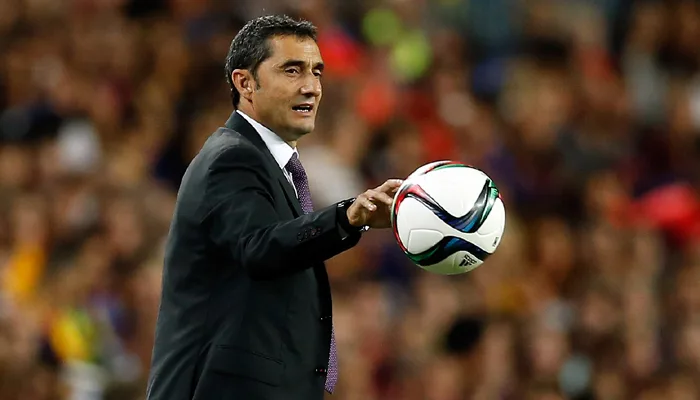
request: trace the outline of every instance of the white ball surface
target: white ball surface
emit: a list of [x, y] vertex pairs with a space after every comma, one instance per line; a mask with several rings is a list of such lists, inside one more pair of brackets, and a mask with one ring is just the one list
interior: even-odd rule
[[392, 225], [397, 242], [408, 257], [418, 266], [433, 273], [448, 275], [468, 272], [483, 264], [487, 257], [495, 252], [500, 242], [505, 229], [505, 209], [497, 188], [491, 179], [481, 170], [462, 164], [451, 161], [438, 161], [420, 167], [406, 179], [395, 195], [392, 207]]

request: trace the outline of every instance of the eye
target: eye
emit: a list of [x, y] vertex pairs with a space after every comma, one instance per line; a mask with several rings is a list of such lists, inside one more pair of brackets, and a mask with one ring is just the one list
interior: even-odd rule
[[323, 75], [322, 71], [318, 70], [315, 70], [314, 73], [315, 76], [320, 78], [320, 77], [324, 76]]
[[300, 69], [297, 67], [290, 67], [285, 70], [285, 72], [288, 74], [298, 74], [300, 73]]

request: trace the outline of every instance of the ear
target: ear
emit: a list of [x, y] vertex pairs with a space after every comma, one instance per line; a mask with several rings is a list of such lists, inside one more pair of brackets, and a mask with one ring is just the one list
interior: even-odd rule
[[246, 100], [251, 101], [254, 90], [256, 83], [252, 75], [249, 70], [245, 69], [236, 69], [232, 71], [231, 78], [234, 86], [240, 94], [241, 98], [245, 98]]

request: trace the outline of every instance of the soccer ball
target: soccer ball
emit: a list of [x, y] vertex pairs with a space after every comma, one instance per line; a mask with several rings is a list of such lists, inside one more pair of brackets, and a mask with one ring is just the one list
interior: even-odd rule
[[450, 275], [468, 272], [478, 267], [497, 249], [505, 229], [505, 209], [499, 192], [493, 181], [479, 169], [452, 161], [436, 161], [420, 167], [405, 180], [395, 195], [391, 210], [391, 222], [397, 243], [413, 263], [426, 270], [437, 274]]

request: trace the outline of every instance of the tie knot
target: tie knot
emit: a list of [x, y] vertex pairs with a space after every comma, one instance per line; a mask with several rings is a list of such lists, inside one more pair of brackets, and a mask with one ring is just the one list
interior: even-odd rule
[[297, 153], [295, 152], [287, 163], [286, 168], [289, 172], [295, 175], [304, 171], [303, 167]]

